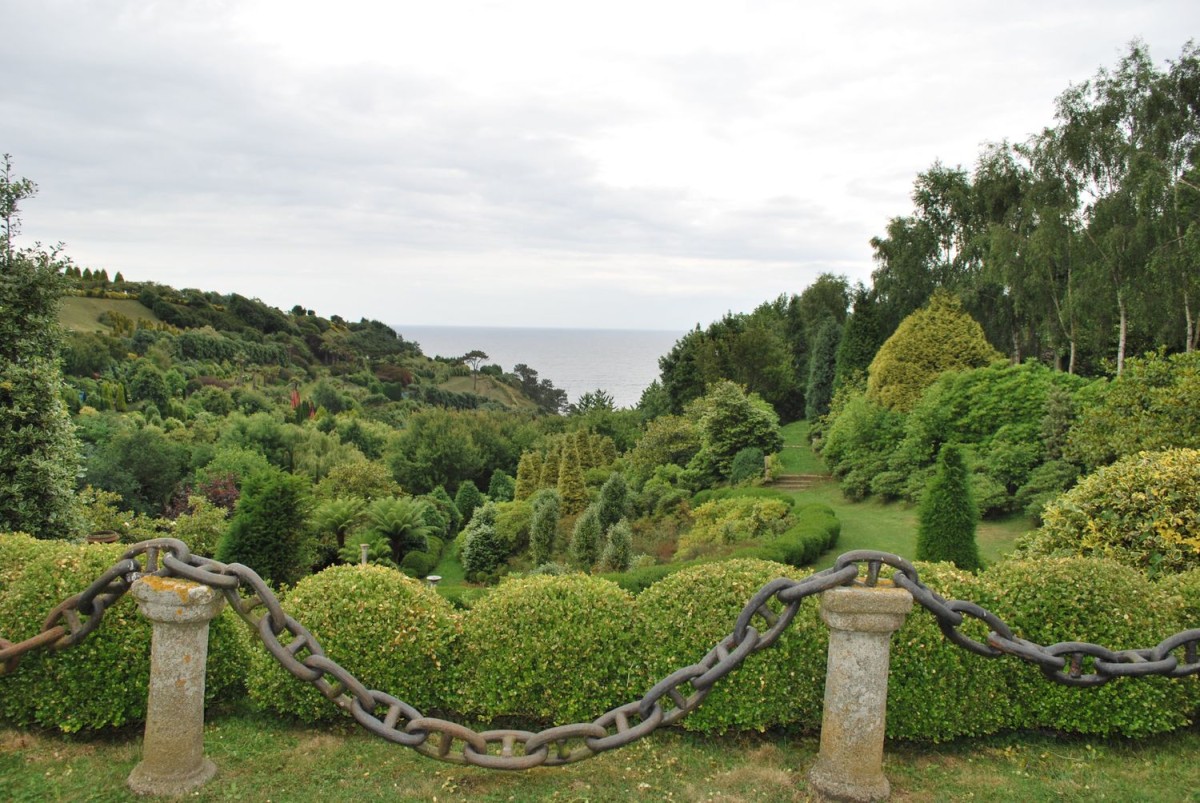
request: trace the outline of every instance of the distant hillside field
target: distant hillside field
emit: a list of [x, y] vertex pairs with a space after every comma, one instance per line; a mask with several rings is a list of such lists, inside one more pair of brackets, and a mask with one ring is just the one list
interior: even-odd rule
[[496, 381], [491, 377], [482, 374], [478, 379], [477, 385], [473, 388], [471, 377], [453, 377], [437, 386], [443, 390], [461, 393], [473, 393], [515, 408], [536, 409], [536, 404], [514, 388]]
[[161, 320], [148, 308], [136, 300], [92, 298], [77, 296], [65, 296], [59, 314], [59, 321], [63, 328], [70, 331], [91, 332], [103, 331], [107, 332], [109, 328], [100, 322], [100, 317], [106, 312], [117, 312], [136, 322], [140, 319], [147, 319], [158, 324]]

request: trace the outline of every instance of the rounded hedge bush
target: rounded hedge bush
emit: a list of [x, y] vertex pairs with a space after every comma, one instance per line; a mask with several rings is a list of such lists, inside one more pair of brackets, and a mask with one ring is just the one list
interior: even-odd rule
[[464, 616], [459, 682], [459, 710], [487, 717], [509, 716], [556, 724], [594, 720], [605, 712], [644, 693], [645, 680], [636, 661], [638, 646], [633, 639], [634, 597], [610, 581], [577, 573], [562, 575], [540, 575], [504, 582], [478, 601]]
[[[327, 656], [354, 674], [367, 688], [384, 691], [423, 711], [445, 707], [450, 687], [448, 677], [459, 631], [459, 620], [450, 605], [428, 586], [393, 569], [380, 566], [338, 565], [300, 581], [284, 600], [284, 608], [318, 639]], [[312, 722], [337, 717], [341, 711], [309, 684], [298, 680], [282, 669], [265, 649], [256, 649], [251, 654], [251, 671], [247, 684], [251, 699], [260, 707]]]
[[1109, 558], [1154, 574], [1200, 568], [1200, 449], [1174, 449], [1160, 452], [1143, 452], [1127, 457], [1082, 479], [1077, 486], [1045, 507], [1042, 528], [1024, 547], [1031, 555], [1076, 554]]
[[[106, 611], [101, 626], [78, 645], [63, 651], [41, 650], [26, 654], [13, 674], [0, 677], [0, 718], [17, 725], [37, 725], [69, 732], [119, 726], [144, 720], [148, 687], [151, 626], [128, 593]], [[48, 613], [62, 600], [82, 590], [118, 560], [126, 547], [119, 545], [78, 545], [57, 541], [39, 541], [20, 535], [0, 535], [0, 636], [17, 643], [38, 633]], [[248, 632], [237, 616], [227, 609], [210, 624], [205, 699], [230, 698], [240, 690], [245, 672]]]
[[[680, 668], [697, 662], [717, 643], [732, 631], [739, 613], [755, 593], [769, 581], [782, 576], [800, 577], [793, 568], [769, 561], [740, 559], [694, 566], [672, 574], [641, 593], [637, 599], [637, 652], [644, 656], [651, 684]], [[820, 726], [828, 639], [826, 627], [819, 621], [816, 600], [807, 600], [776, 644], [749, 657], [740, 669], [720, 680], [700, 707], [681, 721], [685, 729], [718, 733], [732, 729], [762, 729], [785, 724], [814, 729]], [[766, 625], [758, 616], [752, 624], [761, 629]]]
[[[1079, 557], [1030, 561], [1004, 561], [989, 569], [982, 578], [991, 588], [992, 604], [982, 603], [1005, 621], [1017, 636], [1045, 645], [1068, 641], [1092, 642], [1114, 650], [1153, 647], [1167, 636], [1196, 624], [1188, 621], [1183, 601], [1136, 570], [1110, 560]], [[1096, 689], [1069, 688], [1049, 681], [1037, 667], [1009, 658], [1002, 658], [1008, 665], [1010, 696], [1006, 704], [1013, 712], [1012, 728], [1050, 728], [1057, 731], [1102, 735], [1140, 736], [1169, 731], [1187, 724], [1196, 707], [1198, 687], [1194, 678], [1180, 680], [1161, 677], [1115, 679]]]

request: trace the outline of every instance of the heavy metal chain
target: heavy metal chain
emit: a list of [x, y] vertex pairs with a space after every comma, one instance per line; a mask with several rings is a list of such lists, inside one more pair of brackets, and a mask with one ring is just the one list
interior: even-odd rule
[[[78, 643], [98, 626], [105, 610], [123, 595], [140, 575], [175, 576], [221, 589], [234, 611], [247, 623], [278, 662], [294, 676], [311, 684], [373, 734], [440, 760], [508, 770], [569, 764], [635, 741], [662, 726], [673, 725], [700, 705], [717, 681], [739, 667], [748, 656], [772, 645], [790, 624], [805, 598], [836, 587], [857, 583], [874, 587], [885, 564], [895, 570], [892, 581], [933, 613], [947, 639], [972, 652], [989, 657], [1012, 654], [1038, 665], [1052, 680], [1072, 686], [1095, 686], [1117, 676], [1163, 675], [1180, 678], [1200, 671], [1200, 629], [1183, 631], [1152, 648], [1114, 651], [1089, 643], [1065, 642], [1044, 647], [1016, 637], [1001, 619], [973, 602], [945, 599], [920, 582], [913, 564], [890, 553], [862, 550], [841, 555], [834, 566], [798, 581], [781, 577], [764, 585], [743, 608], [731, 633], [711, 648], [698, 662], [665, 676], [639, 699], [611, 709], [592, 722], [557, 726], [537, 732], [513, 729], [478, 731], [454, 722], [422, 715], [417, 709], [385, 692], [367, 689], [354, 675], [325, 654], [317, 638], [284, 611], [270, 587], [250, 568], [192, 555], [184, 543], [175, 539], [156, 539], [135, 545], [81, 593], [67, 599], [50, 613], [40, 634], [15, 644], [0, 639], [0, 675], [12, 671], [23, 654], [42, 647], [62, 649]], [[991, 628], [986, 645], [960, 632], [965, 616], [981, 620]], [[1092, 672], [1083, 673], [1083, 660], [1091, 658]], [[775, 599], [783, 606], [778, 613], [768, 605]], [[866, 578], [859, 580], [860, 564], [866, 564]], [[762, 632], [753, 624], [761, 618]], [[1183, 661], [1174, 653], [1183, 649]]]

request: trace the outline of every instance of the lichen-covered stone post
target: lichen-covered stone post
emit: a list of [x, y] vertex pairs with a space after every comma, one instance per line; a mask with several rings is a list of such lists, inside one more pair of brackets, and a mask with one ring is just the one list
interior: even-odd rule
[[128, 780], [129, 788], [140, 794], [179, 795], [201, 786], [216, 772], [216, 767], [203, 753], [204, 695], [209, 621], [221, 611], [225, 601], [221, 594], [210, 587], [181, 579], [147, 576], [136, 581], [130, 589], [142, 612], [152, 623], [151, 669], [142, 761], [132, 770]]
[[810, 786], [820, 799], [843, 801], [873, 801], [886, 799], [891, 790], [882, 768], [891, 633], [900, 628], [913, 604], [911, 594], [882, 580], [878, 587], [840, 587], [824, 592], [821, 599], [821, 616], [830, 628], [830, 637], [819, 758], [808, 774]]

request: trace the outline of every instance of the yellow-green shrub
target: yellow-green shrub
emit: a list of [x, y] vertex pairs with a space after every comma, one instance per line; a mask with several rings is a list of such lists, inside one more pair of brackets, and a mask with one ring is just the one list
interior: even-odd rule
[[488, 717], [507, 716], [557, 724], [593, 720], [611, 708], [627, 702], [645, 691], [636, 656], [640, 647], [633, 641], [634, 597], [609, 581], [581, 574], [556, 575], [541, 575], [505, 582], [477, 602], [465, 615], [459, 677], [460, 710]]
[[[151, 625], [137, 610], [136, 602], [128, 594], [106, 611], [101, 626], [77, 646], [60, 652], [40, 650], [27, 654], [13, 674], [0, 677], [0, 717], [17, 725], [35, 724], [68, 732], [119, 726], [144, 719], [148, 686]], [[125, 547], [118, 545], [80, 545], [31, 539], [25, 535], [0, 535], [0, 635], [15, 643], [37, 634], [48, 612], [65, 598], [81, 591], [119, 559]], [[207, 666], [206, 699], [229, 697], [241, 688], [245, 667], [247, 634], [241, 621], [228, 610], [211, 623]]]
[[[448, 670], [453, 663], [460, 622], [450, 605], [426, 585], [395, 570], [380, 566], [340, 565], [301, 580], [287, 596], [283, 607], [318, 639], [327, 655], [356, 676], [368, 688], [388, 692], [423, 711], [444, 706], [449, 692]], [[311, 685], [298, 680], [282, 669], [265, 649], [256, 649], [251, 653], [251, 672], [246, 686], [255, 705], [310, 721], [334, 718], [340, 711]]]
[[786, 529], [791, 506], [782, 500], [765, 498], [734, 497], [709, 501], [702, 504], [693, 511], [693, 528], [680, 538], [676, 558], [685, 560], [701, 553], [712, 547], [731, 545], [751, 540], [776, 536]]
[[1109, 558], [1154, 574], [1200, 568], [1200, 451], [1193, 449], [1176, 449], [1158, 452], [1143, 452], [1125, 458], [1082, 479], [1077, 486], [1045, 507], [1042, 528], [1022, 548], [1029, 555], [1066, 554], [1092, 555]]
[[[638, 596], [638, 653], [644, 657], [651, 684], [679, 668], [698, 662], [712, 646], [729, 634], [746, 602], [768, 581], [782, 576], [804, 577], [789, 566], [758, 560], [734, 560], [690, 567], [659, 581]], [[682, 721], [686, 729], [702, 731], [723, 731], [731, 729], [757, 729], [789, 724], [815, 729], [820, 722], [828, 638], [825, 626], [818, 620], [816, 600], [805, 601], [789, 628], [774, 646], [750, 656], [740, 669], [720, 680], [700, 707]], [[757, 616], [752, 624], [761, 630], [766, 624]]]

